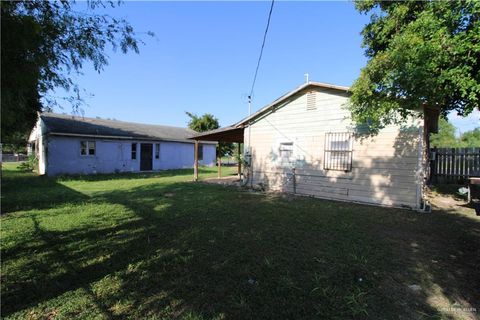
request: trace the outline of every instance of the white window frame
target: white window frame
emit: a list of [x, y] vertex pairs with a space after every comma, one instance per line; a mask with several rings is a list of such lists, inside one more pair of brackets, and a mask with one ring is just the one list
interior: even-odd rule
[[324, 159], [324, 170], [341, 171], [348, 172], [352, 171], [353, 161], [353, 148], [354, 134], [351, 132], [329, 132], [325, 134]]
[[279, 162], [280, 166], [285, 167], [291, 167], [294, 161], [294, 143], [290, 141], [286, 141], [288, 142], [281, 142], [280, 141], [278, 150], [279, 152]]
[[[84, 140], [80, 141], [80, 154], [82, 157], [91, 156], [95, 156], [96, 154], [96, 143], [95, 141], [91, 141]], [[93, 154], [90, 154], [90, 150], [93, 150]], [[92, 147], [93, 145], [93, 149]]]

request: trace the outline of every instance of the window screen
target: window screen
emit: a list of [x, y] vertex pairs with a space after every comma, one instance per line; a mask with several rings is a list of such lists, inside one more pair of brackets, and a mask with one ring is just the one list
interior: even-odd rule
[[338, 133], [326, 133], [325, 138], [325, 144], [324, 167], [325, 171], [326, 170], [351, 171], [352, 167], [353, 143], [353, 133], [347, 132], [340, 132]]
[[156, 146], [155, 149], [155, 158], [158, 159], [159, 159], [160, 153], [160, 144], [158, 143], [154, 146]]

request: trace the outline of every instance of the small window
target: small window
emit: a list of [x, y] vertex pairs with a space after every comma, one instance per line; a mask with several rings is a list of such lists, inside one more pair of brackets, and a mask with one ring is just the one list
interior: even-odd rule
[[85, 156], [88, 155], [95, 155], [95, 141], [81, 141], [80, 144], [80, 153]]
[[200, 144], [198, 146], [198, 160], [203, 160], [203, 146], [204, 145]]
[[155, 159], [159, 159], [160, 157], [160, 145], [158, 142], [155, 146]]
[[81, 155], [87, 155], [87, 141], [82, 141], [80, 142], [81, 150]]
[[89, 141], [88, 144], [88, 154], [91, 155], [95, 155], [95, 142], [93, 141]]
[[131, 159], [133, 160], [137, 159], [137, 143], [132, 143], [131, 146]]
[[284, 143], [280, 143], [279, 150], [280, 162], [282, 166], [290, 165], [292, 161], [293, 153], [293, 142], [286, 142]]
[[353, 141], [353, 134], [349, 132], [342, 132], [340, 133], [326, 133], [325, 138], [325, 149], [324, 170], [351, 171], [352, 167]]

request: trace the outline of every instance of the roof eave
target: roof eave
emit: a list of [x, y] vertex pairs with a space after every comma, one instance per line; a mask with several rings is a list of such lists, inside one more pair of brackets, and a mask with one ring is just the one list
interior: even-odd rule
[[[48, 132], [48, 134], [57, 136], [76, 137], [92, 138], [103, 139], [122, 140], [153, 141], [176, 142], [183, 143], [193, 143], [190, 138], [182, 139], [172, 139], [166, 138], [150, 137], [144, 136], [146, 137], [132, 136], [118, 136], [106, 135], [84, 134], [67, 133], [57, 132]], [[215, 144], [209, 141], [200, 141], [203, 143], [208, 143]]]
[[302, 85], [287, 93], [278, 98], [271, 103], [262, 108], [253, 114], [232, 125], [232, 127], [239, 127], [243, 126], [247, 123], [267, 112], [275, 106], [285, 101], [308, 87], [312, 86], [320, 88], [338, 90], [347, 93], [349, 92], [350, 88], [345, 86], [340, 86], [331, 84], [316, 82], [310, 82], [302, 84]]

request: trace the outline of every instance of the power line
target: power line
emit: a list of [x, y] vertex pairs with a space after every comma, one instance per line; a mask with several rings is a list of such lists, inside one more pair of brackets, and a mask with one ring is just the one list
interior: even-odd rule
[[275, 0], [272, 0], [268, 17], [266, 28], [264, 33], [263, 40], [261, 48], [259, 57], [257, 63], [253, 80], [249, 96], [248, 97], [250, 101], [251, 99], [256, 81], [257, 76], [260, 64], [262, 57], [265, 44], [267, 35], [269, 28], [272, 12]]

